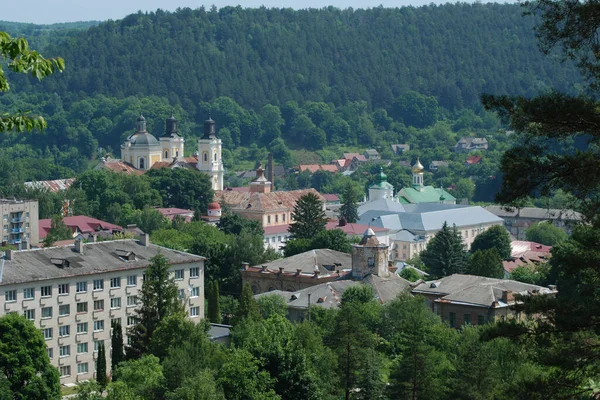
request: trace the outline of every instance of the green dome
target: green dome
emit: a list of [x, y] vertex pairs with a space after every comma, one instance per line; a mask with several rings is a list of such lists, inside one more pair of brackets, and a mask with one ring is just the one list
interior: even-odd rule
[[368, 188], [373, 189], [377, 189], [394, 190], [393, 186], [389, 183], [387, 181], [387, 177], [385, 173], [384, 175], [383, 169], [384, 168], [380, 167], [380, 172], [376, 176], [375, 183]]

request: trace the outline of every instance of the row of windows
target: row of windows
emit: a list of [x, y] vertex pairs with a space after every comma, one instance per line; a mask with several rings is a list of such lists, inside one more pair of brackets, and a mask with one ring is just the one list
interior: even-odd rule
[[[83, 363], [81, 363], [77, 364], [77, 373], [80, 374], [85, 374], [89, 372], [89, 366], [87, 362]], [[71, 375], [71, 366], [61, 366], [59, 367], [60, 377], [67, 377]]]
[[[13, 302], [17, 300], [17, 290], [7, 290], [5, 293], [5, 302]], [[35, 288], [23, 288], [23, 298], [27, 300], [34, 299], [35, 297]], [[93, 291], [99, 291], [104, 289], [104, 279], [97, 279], [92, 281], [92, 287]], [[85, 293], [88, 289], [88, 282], [86, 281], [76, 282], [76, 293]], [[70, 291], [70, 284], [58, 284], [58, 295], [68, 295]], [[40, 290], [41, 297], [52, 297], [52, 285], [47, 286], [42, 286]], [[114, 278], [110, 278], [110, 288], [121, 288], [121, 277], [116, 277]], [[137, 286], [137, 275], [127, 276], [127, 286]], [[194, 267], [189, 269], [190, 274], [190, 278], [199, 278], [199, 267]], [[184, 279], [184, 269], [174, 270], [175, 279], [180, 280]]]
[[[48, 319], [53, 317], [53, 307], [41, 307], [41, 319]], [[58, 316], [68, 316], [71, 312], [70, 304], [59, 305]], [[88, 312], [88, 302], [78, 302], [76, 305], [76, 312], [79, 314]], [[116, 309], [121, 308], [121, 297], [110, 298], [110, 309]], [[93, 311], [103, 311], [105, 307], [104, 299], [101, 300], [95, 300], [93, 303]], [[133, 307], [137, 305], [138, 301], [137, 296], [127, 296], [127, 307]], [[35, 309], [29, 309], [24, 311], [24, 316], [28, 319], [35, 320]], [[199, 293], [197, 290], [194, 292], [198, 297]]]
[[[282, 214], [282, 222], [285, 222], [286, 220], [286, 214]], [[267, 218], [267, 223], [271, 223], [271, 215], [268, 215]], [[279, 222], [279, 215], [275, 215], [275, 221], [276, 223]]]
[[[449, 323], [450, 327], [455, 328], [456, 326], [456, 313], [450, 312], [449, 315]], [[485, 324], [485, 316], [483, 315], [478, 315], [477, 318], [477, 325], [481, 325]], [[471, 324], [471, 315], [469, 314], [464, 314], [463, 318], [464, 324]]]
[[[58, 333], [59, 337], [69, 337], [71, 332], [70, 325], [59, 326], [59, 331]], [[88, 322], [82, 323], [77, 323], [76, 328], [78, 334], [83, 334], [88, 332]], [[104, 331], [104, 320], [93, 321], [93, 326], [94, 332], [99, 332]], [[53, 337], [53, 328], [43, 328], [42, 331], [45, 340], [51, 340]]]

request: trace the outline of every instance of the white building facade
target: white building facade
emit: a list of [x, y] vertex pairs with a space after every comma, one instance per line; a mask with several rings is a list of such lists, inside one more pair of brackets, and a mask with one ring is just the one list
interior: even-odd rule
[[23, 247], [27, 247], [31, 244], [37, 244], [39, 240], [38, 200], [22, 200], [0, 199], [0, 216], [2, 224], [0, 226], [0, 241], [18, 248]]
[[204, 122], [204, 134], [198, 141], [198, 158], [197, 169], [210, 175], [213, 190], [223, 190], [223, 182], [224, 170], [222, 160], [222, 140], [216, 136], [215, 121], [210, 118]]
[[141, 241], [123, 240], [84, 244], [78, 240], [73, 246], [57, 247], [16, 252], [9, 251], [5, 254], [3, 277], [0, 287], [0, 316], [13, 312], [21, 314], [32, 321], [42, 332], [46, 341], [48, 355], [53, 365], [59, 369], [61, 384], [78, 382], [95, 378], [98, 345], [104, 343], [109, 374], [111, 362], [111, 325], [118, 320], [121, 324], [126, 346], [128, 338], [127, 330], [135, 324], [135, 311], [138, 306], [138, 294], [142, 287], [144, 272], [150, 264], [150, 259], [159, 253], [166, 257], [178, 288], [180, 297], [191, 320], [197, 322], [204, 317], [204, 258], [186, 253], [172, 250], [149, 244], [146, 236]]

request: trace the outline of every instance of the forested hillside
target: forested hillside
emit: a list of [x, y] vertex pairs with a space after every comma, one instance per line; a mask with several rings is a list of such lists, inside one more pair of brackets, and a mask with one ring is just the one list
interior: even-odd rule
[[173, 13], [161, 11], [133, 14], [121, 20], [104, 22], [58, 44], [42, 49], [48, 56], [59, 55], [68, 61], [68, 68], [61, 76], [30, 88], [63, 94], [74, 93], [90, 95], [100, 93], [110, 96], [149, 95], [166, 96], [171, 104], [180, 104], [193, 116], [200, 101], [210, 101], [220, 96], [231, 97], [243, 107], [257, 109], [266, 104], [283, 104], [288, 101], [323, 101], [341, 105], [357, 100], [366, 101], [369, 106], [388, 108], [397, 96], [410, 89], [436, 97], [440, 105], [450, 110], [478, 104], [480, 93], [533, 95], [550, 87], [569, 91], [579, 79], [577, 71], [539, 53], [533, 31], [535, 18], [523, 18], [519, 5], [482, 4], [449, 4], [395, 9], [379, 8], [360, 10], [330, 8], [305, 10], [227, 7], [211, 10], [186, 8]]

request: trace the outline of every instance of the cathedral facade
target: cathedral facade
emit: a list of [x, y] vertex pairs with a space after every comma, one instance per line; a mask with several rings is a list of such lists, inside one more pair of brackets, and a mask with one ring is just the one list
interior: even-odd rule
[[177, 120], [172, 116], [166, 120], [166, 130], [159, 140], [147, 131], [145, 118], [141, 115], [137, 120], [135, 132], [127, 138], [121, 146], [121, 162], [129, 165], [142, 173], [153, 168], [168, 167], [172, 168], [189, 166], [209, 175], [213, 190], [223, 190], [224, 167], [222, 161], [222, 140], [216, 136], [215, 121], [210, 118], [204, 122], [204, 134], [197, 142], [197, 157], [184, 157], [184, 149], [185, 139], [178, 133]]

